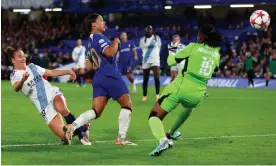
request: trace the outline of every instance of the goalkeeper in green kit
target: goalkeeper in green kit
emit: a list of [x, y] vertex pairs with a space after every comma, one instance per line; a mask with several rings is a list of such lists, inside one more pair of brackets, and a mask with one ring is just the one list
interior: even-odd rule
[[[149, 123], [151, 130], [153, 134], [159, 142], [157, 146], [150, 154], [150, 156], [159, 156], [163, 151], [172, 147], [172, 140], [176, 140], [180, 138], [181, 134], [177, 129], [183, 124], [195, 107], [197, 107], [202, 101], [207, 88], [207, 84], [208, 80], [212, 77], [213, 72], [218, 69], [219, 64], [220, 60], [219, 48], [219, 44], [221, 40], [221, 35], [215, 31], [214, 27], [210, 25], [203, 25], [199, 30], [197, 37], [198, 43], [191, 43], [182, 50], [175, 55], [169, 55], [167, 62], [169, 66], [179, 63], [185, 59], [188, 60], [187, 67], [187, 71], [183, 71], [179, 73], [175, 80], [168, 85], [164, 90], [158, 101], [155, 104], [150, 114], [149, 119]], [[167, 134], [165, 133], [162, 121], [166, 115], [175, 109], [179, 105], [177, 104], [181, 104], [184, 108], [174, 124]]]

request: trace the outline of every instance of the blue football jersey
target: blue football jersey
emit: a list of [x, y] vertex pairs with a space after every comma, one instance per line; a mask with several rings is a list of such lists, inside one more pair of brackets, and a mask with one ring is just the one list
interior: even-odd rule
[[122, 42], [121, 44], [121, 48], [119, 54], [119, 63], [122, 64], [128, 64], [131, 59], [132, 61], [133, 57], [133, 48], [135, 48], [135, 46], [133, 42], [132, 41], [128, 41], [126, 42]]
[[107, 46], [111, 45], [111, 42], [102, 34], [91, 34], [88, 40], [87, 46], [86, 59], [90, 60], [91, 64], [92, 62], [95, 67], [96, 65], [96, 70], [94, 78], [98, 76], [104, 75], [111, 76], [115, 76], [120, 75], [117, 65], [115, 56], [111, 57], [108, 57], [104, 55], [104, 50]]

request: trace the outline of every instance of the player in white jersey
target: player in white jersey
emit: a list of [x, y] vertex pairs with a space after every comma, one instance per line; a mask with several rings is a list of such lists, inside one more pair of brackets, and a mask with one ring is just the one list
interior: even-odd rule
[[86, 49], [82, 44], [81, 38], [77, 40], [77, 45], [73, 50], [72, 54], [72, 58], [76, 64], [75, 69], [76, 69], [77, 77], [77, 86], [86, 86], [85, 77], [85, 55]]
[[[21, 49], [16, 49], [9, 47], [7, 50], [8, 56], [14, 67], [14, 70], [11, 74], [10, 78], [13, 89], [17, 92], [22, 91], [24, 95], [30, 99], [54, 134], [63, 140], [66, 144], [71, 144], [70, 140], [67, 138], [63, 129], [64, 124], [62, 119], [60, 115], [62, 115], [65, 119], [68, 124], [71, 124], [75, 119], [74, 115], [67, 108], [65, 99], [62, 93], [58, 87], [51, 85], [48, 81], [43, 78], [43, 75], [47, 76], [54, 77], [70, 74], [73, 81], [77, 78], [75, 74], [72, 70], [48, 70], [34, 64], [26, 65], [26, 59], [24, 54]], [[83, 145], [91, 145], [86, 136], [84, 136], [82, 132], [88, 132], [88, 126], [86, 125], [79, 128], [74, 134], [78, 135], [80, 140]]]
[[150, 75], [150, 71], [153, 70], [155, 85], [156, 93], [155, 100], [157, 101], [159, 97], [160, 85], [159, 75], [160, 59], [161, 40], [159, 36], [153, 34], [153, 30], [152, 26], [148, 25], [146, 28], [146, 35], [140, 39], [139, 47], [142, 49], [143, 53], [143, 59], [142, 63], [143, 73], [143, 96], [142, 101], [147, 101], [147, 92], [149, 76]]
[[[178, 35], [174, 35], [173, 38], [172, 42], [168, 44], [169, 55], [174, 55], [180, 51], [185, 47], [185, 45], [181, 43], [180, 38], [180, 36]], [[175, 65], [176, 66], [171, 66], [170, 70], [171, 80], [172, 81], [174, 80], [177, 75], [178, 71], [179, 71], [183, 68], [185, 64], [185, 60], [182, 61], [182, 62]]]

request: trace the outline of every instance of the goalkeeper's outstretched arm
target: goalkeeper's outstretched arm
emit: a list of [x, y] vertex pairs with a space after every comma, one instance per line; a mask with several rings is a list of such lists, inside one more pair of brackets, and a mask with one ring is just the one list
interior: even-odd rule
[[195, 44], [196, 43], [190, 43], [189, 45], [175, 55], [170, 54], [168, 57], [167, 62], [168, 65], [171, 66], [175, 65], [175, 64], [179, 63], [185, 59], [185, 58], [189, 57], [193, 48]]

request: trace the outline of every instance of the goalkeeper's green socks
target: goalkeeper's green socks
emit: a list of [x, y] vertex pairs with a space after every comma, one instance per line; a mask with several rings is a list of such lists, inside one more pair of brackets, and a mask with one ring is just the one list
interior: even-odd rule
[[149, 120], [149, 124], [152, 132], [156, 139], [159, 141], [165, 137], [166, 137], [162, 121], [157, 117], [151, 117]]
[[170, 131], [170, 134], [173, 135], [175, 131], [177, 131], [181, 126], [187, 119], [190, 115], [190, 113], [191, 113], [193, 109], [188, 108], [184, 108], [184, 110], [185, 111], [181, 112], [176, 121], [173, 125]]

